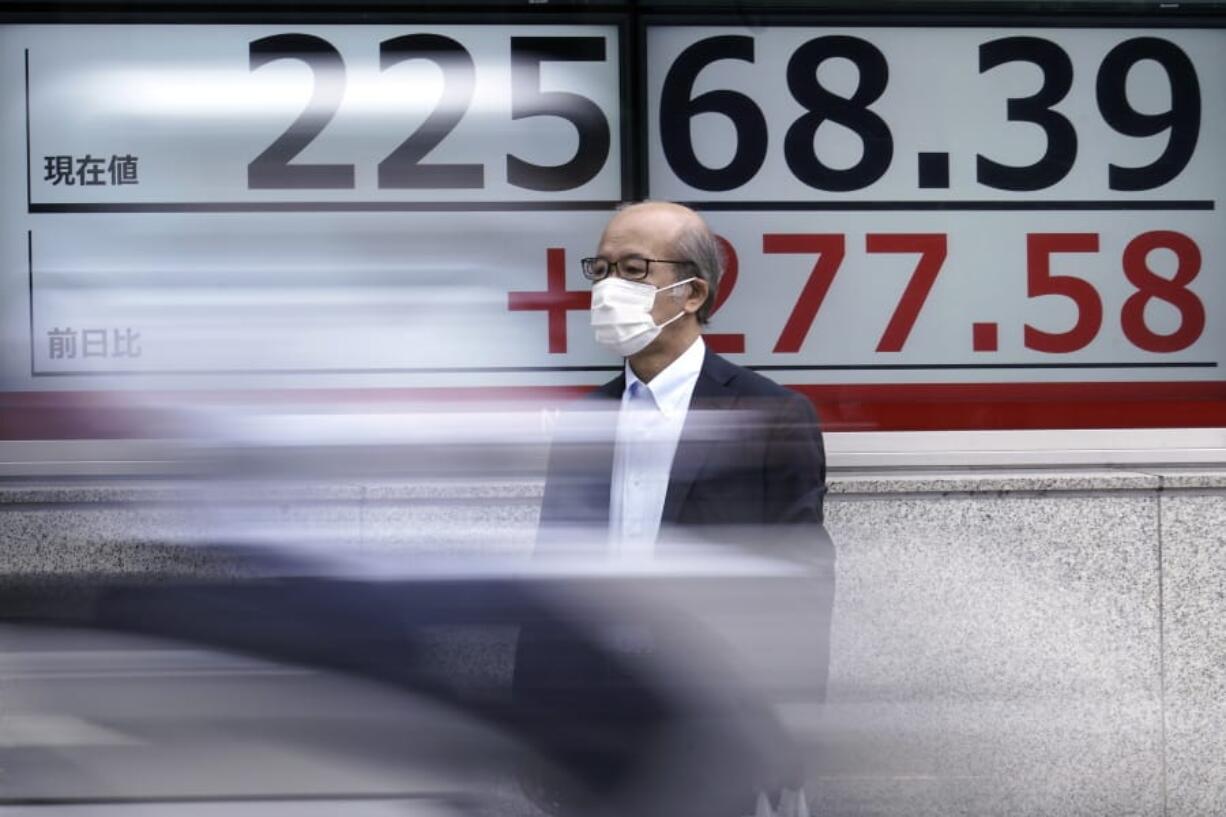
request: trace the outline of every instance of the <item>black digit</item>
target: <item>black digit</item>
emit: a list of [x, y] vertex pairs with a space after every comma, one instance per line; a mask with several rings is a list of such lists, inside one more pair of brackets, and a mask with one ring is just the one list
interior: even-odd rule
[[327, 189], [350, 189], [354, 187], [354, 167], [350, 164], [289, 164], [319, 133], [335, 115], [343, 94], [345, 82], [345, 67], [339, 52], [328, 42], [318, 37], [304, 34], [280, 34], [259, 39], [249, 43], [249, 66], [252, 71], [278, 59], [296, 59], [306, 63], [313, 73], [314, 83], [313, 93], [306, 107], [286, 131], [248, 165], [248, 187], [252, 189], [285, 189], [304, 188]]
[[427, 59], [438, 65], [443, 74], [443, 91], [435, 108], [422, 124], [378, 165], [378, 187], [383, 188], [416, 189], [482, 188], [484, 167], [480, 164], [424, 164], [420, 161], [454, 129], [470, 105], [475, 83], [474, 61], [461, 44], [450, 38], [432, 34], [413, 34], [390, 39], [380, 43], [380, 68], [385, 70], [403, 61], [416, 58]]
[[[1140, 167], [1109, 166], [1109, 187], [1113, 190], [1136, 191], [1153, 189], [1174, 180], [1188, 164], [1196, 148], [1201, 118], [1201, 102], [1198, 78], [1192, 63], [1180, 48], [1168, 41], [1152, 37], [1138, 37], [1119, 44], [1108, 53], [1099, 70], [1096, 87], [1098, 106], [1106, 123], [1121, 134], [1137, 137], [1153, 136], [1170, 129], [1169, 140], [1165, 150], [1153, 163]], [[1144, 60], [1154, 60], [1166, 71], [1171, 93], [1171, 107], [1163, 113], [1149, 114], [1135, 110], [1128, 100], [1126, 86], [1128, 74], [1135, 65]]]
[[[748, 96], [731, 90], [715, 90], [690, 98], [696, 78], [702, 69], [716, 61], [730, 59], [754, 63], [754, 40], [748, 35], [723, 35], [709, 38], [695, 43], [683, 51], [670, 68], [662, 86], [659, 117], [659, 127], [663, 152], [674, 173], [689, 186], [706, 191], [725, 191], [741, 186], [755, 176], [764, 162], [767, 146], [767, 125], [761, 110]], [[701, 164], [694, 152], [691, 129], [692, 118], [703, 113], [717, 113], [728, 117], [736, 131], [736, 148], [733, 158], [723, 167], [711, 168]]]
[[555, 116], [569, 121], [578, 132], [578, 147], [572, 159], [558, 165], [535, 165], [512, 155], [507, 155], [507, 176], [509, 183], [527, 189], [542, 191], [558, 191], [576, 188], [591, 180], [604, 166], [610, 150], [610, 128], [606, 117], [598, 105], [588, 98], [572, 92], [541, 91], [541, 63], [549, 61], [580, 61], [603, 62], [606, 58], [605, 39], [600, 37], [511, 37], [512, 78], [511, 93], [512, 120], [538, 116]]
[[[841, 35], [817, 37], [798, 48], [788, 63], [787, 80], [790, 93], [807, 111], [788, 128], [784, 144], [785, 160], [798, 180], [819, 190], [845, 192], [864, 188], [881, 178], [891, 163], [893, 152], [892, 134], [883, 119], [866, 107], [882, 97], [888, 81], [888, 65], [884, 56], [875, 46], [859, 38]], [[817, 157], [814, 142], [818, 128], [827, 121], [841, 125], [855, 132], [863, 142], [862, 156], [854, 166], [841, 170], [828, 167]], [[844, 57], [856, 66], [859, 76], [858, 86], [850, 97], [842, 97], [823, 88], [817, 80], [817, 70], [825, 60]]]
[[979, 183], [998, 189], [1018, 191], [1033, 191], [1052, 186], [1065, 177], [1073, 167], [1077, 152], [1077, 134], [1067, 117], [1051, 109], [1068, 95], [1073, 79], [1073, 67], [1067, 53], [1055, 43], [1037, 37], [1018, 36], [999, 39], [982, 44], [979, 50], [981, 74], [1008, 62], [1029, 62], [1040, 68], [1043, 74], [1043, 85], [1035, 95], [1023, 98], [1010, 98], [1007, 103], [1007, 119], [1011, 121], [1030, 122], [1042, 128], [1046, 134], [1047, 146], [1044, 154], [1038, 162], [1023, 167], [997, 163], [981, 155], [977, 155], [977, 178]]

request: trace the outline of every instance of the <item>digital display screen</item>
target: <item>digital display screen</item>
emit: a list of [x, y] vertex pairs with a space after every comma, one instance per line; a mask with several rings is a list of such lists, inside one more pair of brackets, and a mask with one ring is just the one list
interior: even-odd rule
[[[1101, 405], [1132, 406], [1103, 426], [1201, 426], [1226, 409], [1226, 244], [1216, 206], [1226, 183], [1226, 30], [1206, 29], [827, 26], [643, 24], [199, 25], [11, 25], [0, 28], [3, 58], [0, 221], [6, 348], [0, 361], [5, 391], [230, 388], [392, 389], [581, 388], [600, 384], [621, 366], [591, 339], [588, 288], [579, 268], [618, 202], [641, 197], [689, 202], [719, 234], [728, 263], [707, 335], [708, 347], [813, 397], [831, 430], [1091, 426]], [[631, 38], [640, 64], [624, 64]]]

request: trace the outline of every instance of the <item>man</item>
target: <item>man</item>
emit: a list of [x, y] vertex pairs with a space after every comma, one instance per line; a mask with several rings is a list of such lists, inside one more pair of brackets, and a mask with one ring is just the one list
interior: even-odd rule
[[[621, 209], [608, 224], [594, 257], [583, 259], [584, 275], [593, 281], [592, 322], [598, 343], [625, 358], [624, 373], [598, 389], [583, 407], [599, 410], [617, 409], [611, 444], [596, 438], [571, 416], [552, 455], [541, 516], [542, 543], [559, 540], [553, 531], [609, 530], [614, 553], [650, 554], [670, 532], [719, 539], [754, 533], [758, 549], [829, 565], [833, 552], [822, 528], [826, 465], [816, 414], [808, 400], [705, 349], [700, 328], [707, 322], [722, 271], [719, 246], [700, 216], [683, 205], [647, 201]], [[566, 435], [579, 428], [577, 442]]]
[[[812, 692], [819, 697], [824, 690], [832, 572], [832, 547], [822, 527], [825, 486], [824, 454], [815, 411], [806, 399], [707, 350], [701, 336], [721, 277], [721, 254], [715, 238], [697, 213], [676, 203], [646, 202], [621, 208], [604, 230], [595, 256], [582, 260], [584, 275], [593, 282], [591, 319], [597, 342], [624, 359], [624, 372], [563, 416], [555, 435], [542, 508], [538, 552], [594, 548], [604, 556], [639, 558], [663, 554], [678, 541], [732, 545], [807, 563], [822, 579], [785, 627], [795, 626], [813, 660]], [[647, 748], [686, 703], [659, 697], [618, 659], [617, 652], [685, 652], [688, 635], [663, 632], [654, 626], [628, 629], [629, 643], [596, 652], [563, 633], [529, 626], [521, 633], [515, 680], [517, 699], [556, 722], [559, 740], [586, 771], [584, 783], [592, 792], [611, 791], [650, 762]], [[794, 768], [779, 778], [756, 776], [729, 751], [717, 770], [712, 761], [703, 786], [724, 775], [732, 815], [754, 811], [734, 801], [754, 787], [741, 784], [750, 779], [799, 787]], [[550, 783], [524, 775], [524, 787], [555, 814], [578, 813], [583, 809]]]

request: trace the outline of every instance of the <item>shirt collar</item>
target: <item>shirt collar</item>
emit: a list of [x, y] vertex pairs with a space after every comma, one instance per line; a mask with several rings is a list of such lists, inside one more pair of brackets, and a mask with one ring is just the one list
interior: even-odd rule
[[640, 388], [648, 391], [663, 414], [670, 417], [688, 407], [688, 402], [702, 367], [705, 356], [705, 343], [700, 335], [683, 353], [654, 377], [650, 383], [644, 383], [637, 377], [627, 360], [625, 367], [626, 389], [628, 393], [634, 383], [638, 383]]

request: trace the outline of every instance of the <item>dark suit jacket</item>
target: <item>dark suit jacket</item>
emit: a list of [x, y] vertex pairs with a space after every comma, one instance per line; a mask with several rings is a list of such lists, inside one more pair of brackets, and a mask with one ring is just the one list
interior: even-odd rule
[[[669, 533], [795, 559], [814, 567], [812, 589], [779, 626], [795, 629], [798, 645], [815, 659], [810, 694], [823, 696], [833, 575], [833, 550], [822, 526], [825, 489], [824, 453], [816, 413], [808, 400], [707, 350], [670, 472], [657, 553], [669, 547]], [[688, 694], [676, 700], [640, 683], [613, 651], [598, 649], [550, 626], [523, 627], [517, 650], [514, 685], [516, 699], [553, 727], [560, 751], [584, 770], [585, 783], [597, 791], [614, 787], [651, 754], [652, 738], [690, 704]], [[538, 552], [607, 547], [616, 422], [625, 379], [620, 375], [562, 414], [554, 434], [538, 539]], [[657, 648], [683, 652], [705, 637], [672, 619], [650, 623]], [[735, 776], [724, 767], [732, 788], [753, 794], [745, 778], [769, 779], [751, 753], [736, 762], [741, 769]], [[733, 758], [735, 737], [710, 741]], [[781, 733], [767, 744], [787, 744]], [[737, 812], [752, 812], [752, 798]], [[794, 770], [769, 773], [795, 776]], [[750, 719], [761, 726], [769, 718]]]
[[[724, 540], [751, 533], [755, 540], [742, 544], [767, 552], [830, 564], [833, 552], [822, 525], [825, 488], [825, 457], [817, 417], [808, 399], [707, 350], [673, 463], [661, 523], [662, 534], [671, 529], [698, 533], [700, 539]], [[621, 375], [600, 388], [561, 420], [551, 456], [541, 515], [541, 547], [564, 543], [557, 536], [573, 536], [576, 529], [607, 532], [617, 412], [626, 381]]]

